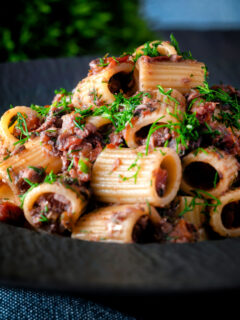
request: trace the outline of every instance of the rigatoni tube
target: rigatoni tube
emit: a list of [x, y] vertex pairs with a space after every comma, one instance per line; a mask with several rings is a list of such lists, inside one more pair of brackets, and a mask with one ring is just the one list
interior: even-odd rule
[[142, 114], [133, 118], [131, 124], [127, 125], [124, 131], [124, 137], [128, 147], [133, 148], [143, 144], [147, 137], [149, 129], [153, 123], [159, 120], [157, 124], [166, 124], [169, 122], [179, 122], [185, 109], [185, 105], [186, 101], [182, 94], [176, 90], [167, 88], [165, 91], [172, 90], [169, 95], [173, 100], [164, 94], [159, 92], [159, 90], [154, 90], [150, 93], [152, 98], [151, 101], [152, 105], [150, 110], [147, 108], [145, 112]]
[[[15, 144], [20, 140], [14, 134], [15, 127], [17, 123], [16, 117], [20, 115], [22, 115], [23, 119], [27, 120], [28, 121], [34, 118], [39, 120], [39, 116], [37, 112], [28, 107], [24, 106], [17, 106], [15, 107], [10, 109], [5, 112], [2, 116], [0, 120], [0, 135], [4, 145], [8, 150], [13, 150], [15, 146]], [[23, 125], [23, 131], [27, 131], [26, 125], [26, 121]]]
[[228, 190], [231, 185], [237, 176], [238, 172], [238, 165], [237, 161], [235, 157], [226, 153], [224, 151], [209, 147], [210, 148], [193, 151], [183, 158], [182, 163], [183, 176], [181, 184], [181, 189], [188, 194], [195, 195], [194, 190], [200, 192], [204, 198], [218, 197]]
[[223, 196], [219, 197], [219, 205], [211, 207], [210, 214], [210, 224], [214, 231], [220, 235], [226, 237], [240, 237], [240, 188], [228, 191]]
[[205, 208], [203, 199], [187, 196], [178, 196], [176, 201], [179, 201], [179, 206], [177, 212], [186, 222], [193, 224], [196, 228], [200, 228], [203, 224], [206, 219], [205, 212], [204, 213]]
[[205, 65], [200, 62], [189, 60], [183, 60], [175, 62], [173, 61], [159, 61], [158, 57], [154, 58], [143, 56], [138, 59], [136, 64], [135, 75], [139, 82], [139, 90], [144, 91], [156, 89], [157, 85], [160, 85], [165, 88], [174, 88], [178, 90], [182, 93], [186, 93], [192, 88], [198, 86], [203, 85], [204, 79], [204, 71]]
[[72, 233], [72, 238], [77, 239], [91, 241], [100, 241], [124, 243], [139, 242], [149, 242], [154, 240], [154, 228], [159, 225], [161, 219], [155, 208], [151, 206], [145, 203], [146, 204], [122, 205], [116, 205], [99, 208], [81, 217], [75, 226]]
[[131, 76], [133, 69], [133, 62], [126, 62], [120, 63], [120, 62], [113, 66], [110, 65], [104, 68], [99, 72], [95, 74], [90, 75], [79, 82], [74, 92], [72, 101], [75, 107], [84, 108], [95, 105], [107, 104], [111, 104], [115, 99], [114, 94], [121, 91], [126, 91], [127, 94], [131, 89], [128, 85], [131, 81]]
[[55, 156], [52, 156], [45, 152], [40, 142], [39, 136], [35, 138], [30, 140], [22, 146], [16, 154], [11, 156], [5, 160], [0, 163], [0, 179], [5, 183], [7, 183], [12, 190], [15, 195], [19, 195], [19, 191], [15, 182], [21, 170], [28, 168], [29, 166], [38, 167], [39, 165], [45, 169], [46, 173], [50, 173], [52, 171], [55, 173], [59, 173], [62, 167], [62, 162], [60, 158]]
[[9, 186], [8, 184], [1, 182], [0, 183], [0, 201], [7, 201], [15, 203], [18, 201], [17, 195], [14, 194], [12, 190]]
[[93, 167], [91, 186], [96, 199], [103, 202], [110, 203], [135, 203], [148, 201], [151, 205], [161, 207], [166, 205], [172, 201], [176, 195], [180, 186], [181, 176], [181, 164], [180, 159], [176, 152], [169, 148], [159, 148], [147, 155], [144, 154], [145, 150], [141, 150], [126, 148], [114, 149], [106, 148], [98, 157]]
[[74, 225], [86, 207], [87, 202], [84, 197], [68, 187], [58, 182], [52, 183], [54, 184], [42, 183], [28, 192], [24, 200], [23, 210], [26, 219], [34, 228], [46, 230], [52, 232], [63, 233], [66, 229], [71, 231]]

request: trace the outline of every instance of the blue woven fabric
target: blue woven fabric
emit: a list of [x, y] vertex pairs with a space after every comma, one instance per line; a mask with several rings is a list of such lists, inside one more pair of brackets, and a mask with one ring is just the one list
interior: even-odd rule
[[76, 297], [33, 291], [34, 290], [16, 289], [1, 287], [0, 290], [0, 319], [3, 320], [73, 320], [116, 320], [133, 320], [134, 318], [126, 316], [119, 312], [98, 304]]

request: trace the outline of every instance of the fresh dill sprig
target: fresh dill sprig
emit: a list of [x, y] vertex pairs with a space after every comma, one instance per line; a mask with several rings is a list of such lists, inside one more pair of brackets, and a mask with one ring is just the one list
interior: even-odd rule
[[157, 119], [150, 127], [146, 141], [146, 155], [148, 154], [149, 146], [151, 137], [154, 132], [162, 128], [168, 128], [171, 133], [174, 133], [176, 142], [176, 152], [179, 153], [181, 144], [185, 149], [189, 149], [189, 143], [192, 141], [197, 142], [201, 135], [208, 135], [215, 136], [219, 134], [219, 130], [213, 130], [207, 123], [201, 124], [196, 116], [196, 112], [192, 113], [183, 112], [177, 108], [179, 102], [171, 96], [171, 89], [165, 92], [161, 86], [158, 86], [159, 91], [166, 96], [171, 100], [175, 102], [175, 108], [174, 112], [168, 112], [172, 117], [176, 118], [176, 122], [171, 121], [171, 120], [164, 123], [164, 116]]
[[143, 157], [143, 153], [139, 152], [138, 151], [137, 156], [134, 162], [129, 166], [127, 170], [128, 170], [128, 171], [137, 166], [137, 163], [139, 159]]
[[119, 132], [123, 130], [126, 126], [128, 123], [131, 127], [132, 126], [131, 121], [133, 117], [135, 109], [138, 105], [140, 105], [144, 96], [150, 96], [149, 93], [140, 92], [134, 96], [127, 98], [125, 98], [123, 94], [119, 93], [115, 95], [115, 100], [112, 104], [108, 105], [104, 105], [99, 107], [95, 109], [92, 115], [95, 116], [101, 116], [110, 120], [114, 126], [116, 130], [116, 132]]
[[138, 151], [136, 158], [133, 163], [129, 166], [127, 170], [129, 171], [134, 168], [136, 167], [136, 171], [133, 175], [128, 177], [121, 175], [119, 175], [119, 179], [120, 177], [122, 181], [126, 181], [132, 179], [134, 179], [134, 183], [136, 184], [139, 172], [141, 168], [140, 165], [137, 164], [139, 160], [143, 157], [143, 153], [139, 152]]
[[64, 95], [61, 99], [60, 101], [56, 101], [52, 104], [52, 108], [53, 107], [58, 109], [53, 112], [53, 116], [61, 116], [72, 111], [72, 108], [70, 106], [72, 102], [71, 101], [71, 95]]
[[45, 173], [45, 169], [41, 167], [40, 168], [38, 167], [33, 166], [29, 166], [27, 167], [35, 171], [37, 174], [42, 175]]
[[80, 114], [78, 115], [77, 115], [73, 121], [76, 127], [82, 130], [84, 129], [85, 125], [85, 118], [91, 116], [93, 113], [93, 111], [90, 106], [89, 108], [82, 110], [78, 108], [75, 108], [75, 113]]
[[210, 193], [204, 190], [196, 188], [197, 189], [192, 190], [193, 194], [194, 192], [198, 198], [202, 198], [207, 195], [208, 199], [205, 199], [205, 205], [210, 207], [214, 207], [214, 212], [216, 211], [218, 206], [222, 204], [220, 200], [216, 197], [214, 196]]
[[[198, 200], [199, 198], [198, 196], [194, 196], [188, 204], [188, 201], [186, 197], [184, 197], [184, 207], [182, 211], [178, 214], [179, 217], [183, 217], [185, 213], [193, 211], [196, 205], [199, 205], [204, 206], [204, 210], [205, 208], [207, 204], [208, 203], [202, 202], [197, 202], [197, 198]], [[201, 198], [202, 200], [202, 195]]]
[[178, 42], [172, 33], [171, 34], [170, 36], [171, 44], [172, 45], [174, 46], [176, 50], [178, 55], [182, 56], [184, 60], [194, 60], [194, 59], [190, 51], [186, 52], [182, 52], [180, 49]]
[[58, 90], [57, 88], [54, 92], [57, 96], [57, 94], [61, 94], [67, 96], [72, 95], [72, 92], [70, 91], [65, 90], [67, 89], [61, 88]]
[[97, 65], [100, 67], [104, 67], [109, 65], [109, 62], [105, 62], [105, 58], [99, 58], [99, 63]]
[[35, 111], [42, 117], [46, 117], [48, 114], [50, 110], [50, 106], [46, 105], [47, 106], [41, 106], [32, 104], [31, 103], [30, 108]]
[[10, 171], [12, 168], [12, 166], [11, 166], [6, 169], [9, 181], [12, 182], [12, 179]]
[[[79, 159], [78, 166], [80, 171], [87, 174], [88, 172], [89, 174], [89, 167], [83, 159]], [[86, 159], [84, 160], [88, 161], [88, 159]]]
[[58, 177], [55, 173], [54, 175], [53, 169], [45, 178], [44, 181], [44, 183], [47, 183], [52, 184], [57, 181]]
[[43, 223], [45, 223], [49, 222], [49, 219], [43, 214], [41, 214], [39, 218], [39, 221]]
[[213, 120], [217, 120], [219, 122], [224, 123], [226, 127], [229, 127], [233, 129], [233, 127], [237, 128], [239, 131], [240, 127], [240, 104], [238, 100], [237, 95], [233, 96], [226, 92], [220, 88], [214, 89], [209, 88], [209, 84], [205, 80], [203, 86], [198, 86], [197, 88], [203, 99], [208, 102], [218, 102], [224, 106], [228, 106], [228, 110], [226, 112], [223, 108], [219, 108], [219, 111], [217, 115], [213, 115]]
[[141, 48], [141, 52], [136, 53], [135, 57], [133, 59], [135, 63], [142, 55], [143, 55], [151, 57], [156, 57], [161, 55], [158, 51], [158, 45], [159, 45], [163, 42], [161, 41], [157, 41], [153, 42], [149, 41], [143, 45], [143, 48]]
[[26, 197], [29, 192], [39, 185], [38, 183], [34, 183], [29, 180], [30, 179], [25, 178], [24, 179], [30, 186], [30, 187], [24, 194], [20, 195], [19, 194], [20, 202], [20, 207], [23, 208], [24, 202]]
[[29, 140], [30, 136], [30, 134], [28, 130], [27, 123], [25, 117], [27, 117], [26, 113], [25, 116], [19, 112], [17, 114], [17, 124], [15, 126], [16, 129], [19, 129], [20, 133], [20, 136], [18, 141], [13, 144], [14, 146], [18, 144], [23, 144]]
[[127, 177], [119, 174], [119, 178], [123, 181], [128, 181], [126, 180], [134, 179], [134, 184], [136, 184], [139, 172], [141, 168], [140, 165], [137, 165], [136, 172], [131, 176]]

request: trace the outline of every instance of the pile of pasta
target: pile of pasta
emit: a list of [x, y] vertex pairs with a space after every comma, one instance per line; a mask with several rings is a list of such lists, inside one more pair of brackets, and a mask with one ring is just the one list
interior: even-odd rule
[[210, 87], [207, 80], [208, 74], [205, 64], [194, 59], [190, 52], [181, 52], [176, 39], [171, 35], [171, 41], [154, 41], [145, 43], [132, 53], [125, 53], [118, 57], [105, 56], [90, 62], [88, 76], [81, 80], [71, 92], [64, 89], [57, 90], [50, 105], [13, 106], [2, 115], [0, 122], [1, 156], [0, 171], [0, 221], [26, 227], [34, 230], [59, 234], [81, 240], [126, 243], [168, 242], [181, 243], [240, 236], [240, 189], [239, 185], [240, 125], [240, 93], [236, 88], [225, 85]]

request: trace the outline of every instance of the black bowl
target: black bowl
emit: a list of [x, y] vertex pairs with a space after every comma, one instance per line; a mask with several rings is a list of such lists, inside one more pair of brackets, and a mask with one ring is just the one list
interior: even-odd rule
[[[213, 290], [236, 289], [240, 288], [240, 239], [215, 240], [192, 244], [122, 244], [85, 242], [68, 238], [40, 233], [18, 227], [0, 224], [0, 280], [2, 284], [39, 288], [59, 290], [63, 292], [73, 292], [89, 294], [93, 293], [128, 294], [159, 294], [199, 292]], [[0, 99], [1, 113], [11, 105], [28, 105], [32, 103], [41, 105], [51, 103], [55, 89], [63, 88], [70, 90], [75, 87], [79, 80], [86, 76], [90, 57], [81, 58], [35, 60], [31, 62], [0, 64]]]

